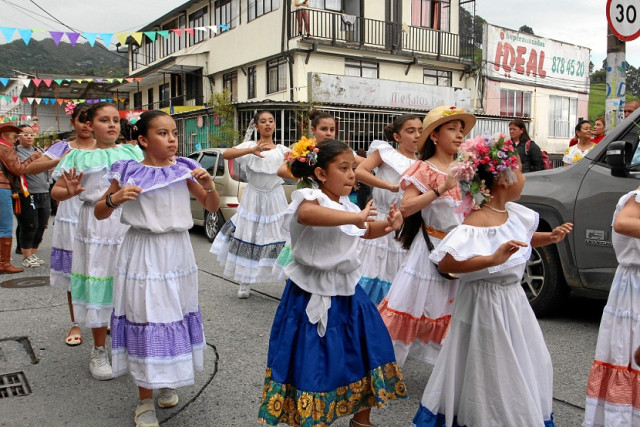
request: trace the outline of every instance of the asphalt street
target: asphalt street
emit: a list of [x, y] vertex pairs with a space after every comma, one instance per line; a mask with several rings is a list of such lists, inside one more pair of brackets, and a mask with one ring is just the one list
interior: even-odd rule
[[[0, 375], [23, 371], [32, 393], [24, 396], [0, 398], [0, 426], [132, 426], [138, 389], [127, 375], [104, 383], [93, 379], [88, 370], [89, 357], [92, 341], [89, 329], [83, 328], [84, 344], [74, 347], [65, 346], [64, 339], [70, 325], [65, 291], [48, 286], [48, 263], [43, 267], [31, 269], [17, 275], [0, 275], [0, 282], [12, 279], [33, 278], [13, 288], [0, 287]], [[240, 300], [236, 298], [237, 284], [224, 278], [216, 260], [209, 252], [210, 244], [197, 226], [190, 233], [199, 268], [199, 294], [208, 348], [205, 357], [205, 371], [198, 375], [194, 386], [179, 389], [180, 404], [170, 409], [158, 409], [158, 418], [164, 426], [243, 426], [260, 425], [256, 420], [262, 389], [270, 328], [285, 283], [256, 285], [249, 300]], [[600, 316], [605, 302], [573, 298], [559, 316], [539, 320], [554, 364], [554, 412], [557, 426], [580, 426], [582, 421], [586, 383], [595, 348]], [[408, 399], [392, 402], [385, 409], [373, 409], [372, 420], [376, 426], [410, 426], [431, 371], [430, 367], [416, 360], [409, 359], [403, 369], [409, 395]], [[48, 258], [51, 238], [50, 228], [38, 253], [41, 258]], [[348, 426], [348, 419], [342, 419], [333, 424], [337, 426]], [[21, 255], [13, 255], [16, 266], [21, 259]]]

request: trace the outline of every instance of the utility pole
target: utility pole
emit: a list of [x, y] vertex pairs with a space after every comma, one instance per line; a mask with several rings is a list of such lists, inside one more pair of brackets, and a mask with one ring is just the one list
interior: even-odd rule
[[625, 42], [620, 40], [613, 32], [609, 26], [607, 32], [607, 48], [606, 71], [606, 93], [605, 110], [606, 132], [612, 129], [624, 118], [623, 111], [625, 102], [626, 86], [626, 77], [627, 63], [625, 57]]

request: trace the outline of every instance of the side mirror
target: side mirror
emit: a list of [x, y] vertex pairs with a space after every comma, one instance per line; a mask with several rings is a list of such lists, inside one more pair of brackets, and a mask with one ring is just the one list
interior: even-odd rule
[[632, 155], [632, 146], [630, 142], [624, 141], [614, 141], [608, 145], [606, 153], [606, 159], [607, 163], [611, 168], [611, 175], [618, 177], [627, 177], [628, 175], [627, 165], [631, 161]]

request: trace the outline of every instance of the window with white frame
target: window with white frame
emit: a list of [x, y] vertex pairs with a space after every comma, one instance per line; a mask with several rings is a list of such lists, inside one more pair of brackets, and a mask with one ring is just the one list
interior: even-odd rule
[[309, 0], [309, 7], [317, 9], [321, 9], [334, 11], [341, 12], [344, 8], [343, 0]]
[[215, 0], [215, 25], [224, 25], [230, 29], [236, 27], [238, 23], [239, 0]]
[[549, 109], [550, 113], [549, 120], [549, 137], [560, 138], [570, 138], [574, 136], [574, 131], [575, 123], [577, 123], [577, 98], [572, 98], [556, 96], [549, 96]]
[[267, 93], [269, 94], [286, 90], [287, 86], [286, 80], [287, 74], [287, 60], [283, 57], [267, 61]]
[[436, 30], [449, 31], [450, 29], [450, 0], [411, 0], [411, 18], [412, 26], [431, 28]]
[[227, 73], [223, 74], [223, 88], [229, 91], [231, 96], [231, 101], [233, 102], [237, 101], [238, 90], [237, 89], [237, 82], [238, 80], [237, 75], [237, 71]]
[[452, 71], [447, 71], [428, 69], [425, 68], [423, 72], [423, 83], [425, 84], [439, 86], [452, 86]]
[[[201, 9], [195, 12], [189, 16], [189, 28], [204, 27], [208, 25], [208, 9], [206, 6]], [[193, 36], [189, 36], [190, 44], [195, 44], [203, 41], [208, 38], [208, 30], [206, 31], [194, 30]]]
[[523, 117], [531, 117], [531, 92], [505, 89], [500, 89], [500, 116]]
[[372, 78], [378, 78], [378, 63], [374, 62], [365, 61], [359, 60], [345, 59], [345, 76], [354, 76]]
[[253, 20], [263, 15], [279, 8], [280, 4], [280, 0], [247, 0], [248, 21]]
[[250, 99], [256, 98], [256, 66], [251, 66], [247, 68], [247, 82], [248, 86], [247, 91], [247, 98]]

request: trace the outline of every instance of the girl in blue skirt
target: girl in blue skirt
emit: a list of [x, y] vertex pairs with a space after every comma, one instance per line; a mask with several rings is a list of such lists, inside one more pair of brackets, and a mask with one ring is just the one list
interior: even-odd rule
[[311, 177], [318, 185], [318, 189], [303, 189], [294, 191], [284, 224], [290, 228], [293, 260], [284, 270], [289, 278], [274, 320], [271, 334], [262, 403], [258, 420], [272, 426], [281, 423], [298, 426], [330, 425], [336, 418], [354, 414], [350, 422], [351, 427], [370, 426], [370, 408], [386, 406], [388, 400], [407, 396], [400, 370], [396, 363], [391, 340], [382, 319], [364, 291], [357, 284], [360, 278], [360, 261], [357, 254], [359, 238], [377, 238], [399, 228], [403, 220], [395, 205], [390, 206], [388, 218], [375, 222], [376, 210], [370, 202], [363, 211], [347, 199], [355, 182], [355, 157], [346, 144], [335, 140], [322, 141], [316, 145], [314, 141], [305, 139], [295, 144], [287, 159], [292, 175], [298, 178]]

